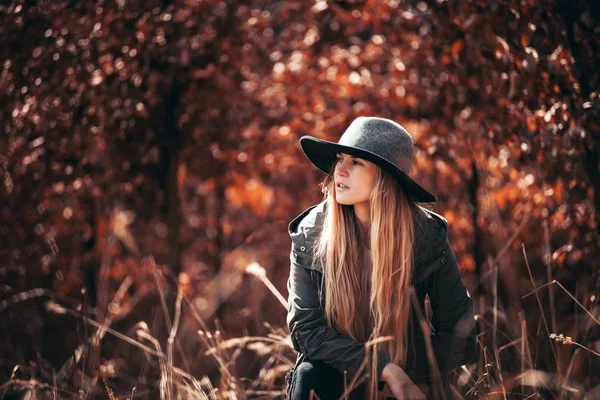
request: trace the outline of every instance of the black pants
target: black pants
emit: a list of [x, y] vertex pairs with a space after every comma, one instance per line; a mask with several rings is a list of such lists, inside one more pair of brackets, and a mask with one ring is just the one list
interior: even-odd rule
[[[339, 371], [320, 361], [312, 361], [304, 360], [286, 376], [287, 390], [287, 395], [289, 400], [309, 400], [312, 389], [320, 400], [336, 400], [340, 399], [344, 392], [344, 387], [343, 376]], [[354, 389], [348, 396], [348, 400], [365, 400], [367, 392], [367, 384], [363, 382]], [[442, 374], [442, 386], [437, 389], [441, 390], [447, 399], [456, 399], [448, 388], [447, 382], [448, 374]], [[428, 399], [433, 398], [437, 398], [430, 385], [425, 383], [416, 383]], [[392, 397], [387, 397], [386, 400], [396, 400]], [[313, 396], [313, 400], [318, 398]], [[347, 385], [351, 384], [348, 380]]]
[[[288, 395], [290, 400], [310, 400], [311, 388], [320, 400], [336, 400], [340, 399], [344, 392], [344, 383], [343, 376], [339, 371], [320, 361], [303, 361], [295, 369], [288, 383]], [[367, 388], [365, 383], [362, 383], [353, 390], [348, 397], [351, 400], [364, 400]], [[351, 383], [349, 378], [346, 385]], [[312, 396], [314, 400], [317, 400], [317, 397]]]

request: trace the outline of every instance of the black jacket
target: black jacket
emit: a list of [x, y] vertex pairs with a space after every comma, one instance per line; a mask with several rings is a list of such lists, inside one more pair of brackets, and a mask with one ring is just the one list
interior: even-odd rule
[[[447, 221], [440, 215], [420, 207], [420, 211], [415, 217], [415, 231], [414, 264], [412, 280], [421, 310], [425, 310], [424, 301], [428, 294], [433, 315], [430, 322], [431, 342], [438, 368], [442, 373], [472, 361], [476, 357], [475, 335], [476, 337], [473, 303], [464, 284], [453, 252], [447, 239]], [[292, 240], [290, 276], [288, 280], [288, 310], [287, 320], [294, 348], [299, 352], [296, 366], [305, 359], [322, 361], [342, 372], [347, 371], [349, 381], [354, 377], [365, 356], [364, 344], [358, 342], [328, 326], [324, 316], [324, 294], [321, 288], [323, 268], [319, 262], [314, 262], [312, 255], [316, 237], [322, 227], [325, 203], [321, 202], [303, 212], [290, 223], [288, 229]], [[429, 382], [431, 377], [424, 336], [418, 322], [417, 314], [412, 307], [408, 339], [409, 351], [404, 369], [414, 382]], [[377, 378], [381, 381], [381, 372], [389, 360], [381, 354], [377, 360]]]

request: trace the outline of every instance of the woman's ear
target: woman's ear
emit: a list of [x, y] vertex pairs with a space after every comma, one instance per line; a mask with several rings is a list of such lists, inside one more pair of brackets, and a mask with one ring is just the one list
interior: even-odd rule
[[325, 177], [325, 179], [318, 185], [321, 187], [321, 191], [324, 195], [326, 197], [331, 194], [330, 188], [331, 184], [333, 181], [333, 176], [334, 175], [330, 174]]

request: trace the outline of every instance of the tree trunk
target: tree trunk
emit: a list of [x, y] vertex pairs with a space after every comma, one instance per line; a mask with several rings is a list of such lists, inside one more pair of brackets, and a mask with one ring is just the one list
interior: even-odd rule
[[[482, 248], [482, 234], [478, 224], [479, 210], [477, 193], [480, 185], [479, 175], [474, 158], [473, 158], [471, 166], [472, 171], [471, 175], [471, 179], [469, 182], [468, 190], [470, 203], [472, 207], [472, 216], [474, 232], [473, 247], [473, 255], [475, 266], [475, 273], [479, 282], [482, 277], [482, 268], [484, 261], [484, 256]], [[478, 290], [482, 290], [484, 286], [479, 286]]]
[[[575, 2], [563, 0], [558, 2], [558, 10], [564, 21], [568, 44], [575, 63], [575, 67], [579, 76], [578, 80], [581, 91], [582, 101], [589, 101], [592, 91], [589, 78], [586, 70], [584, 56], [575, 37], [575, 28], [578, 23], [579, 16], [581, 8], [579, 2]], [[589, 145], [584, 142], [583, 144], [586, 156], [583, 160], [583, 166], [593, 187], [594, 199], [594, 203], [596, 214], [596, 231], [600, 234], [600, 178], [599, 149], [597, 141], [592, 140]], [[586, 4], [591, 17], [596, 21], [600, 21], [600, 5], [591, 3]], [[588, 132], [594, 138], [598, 132]]]
[[176, 112], [180, 97], [179, 88], [179, 84], [175, 80], [165, 102], [166, 109], [165, 122], [165, 135], [163, 153], [166, 159], [164, 164], [168, 167], [165, 189], [167, 200], [167, 220], [169, 249], [168, 264], [176, 277], [181, 271], [180, 258], [180, 204], [178, 178], [179, 156], [181, 148], [181, 135], [177, 126], [177, 117]]

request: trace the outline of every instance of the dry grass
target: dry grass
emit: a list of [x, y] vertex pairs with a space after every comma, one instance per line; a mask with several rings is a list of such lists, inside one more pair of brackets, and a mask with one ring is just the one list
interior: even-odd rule
[[[172, 318], [164, 286], [168, 278], [150, 256], [142, 261], [152, 268], [163, 320], [168, 332], [166, 343], [154, 335], [146, 322], [141, 321], [136, 324], [133, 336], [111, 328], [115, 318], [128, 311], [121, 304], [131, 285], [131, 279], [124, 280], [110, 302], [104, 300], [105, 308], [97, 320], [81, 311], [58, 304], [51, 292], [37, 289], [13, 296], [0, 302], [0, 312], [22, 302], [37, 298], [47, 298], [46, 311], [58, 315], [70, 315], [81, 320], [95, 331], [86, 342], [81, 343], [60, 369], [38, 379], [23, 380], [18, 377], [19, 366], [15, 367], [9, 380], [0, 387], [0, 398], [16, 398], [11, 396], [38, 398], [70, 398], [89, 399], [102, 397], [136, 399], [146, 398], [177, 399], [272, 399], [285, 397], [283, 377], [292, 366], [295, 355], [287, 328], [273, 328], [266, 324], [270, 332], [265, 336], [244, 336], [224, 339], [222, 329], [211, 329], [178, 283], [174, 282], [172, 292], [176, 293]], [[479, 361], [462, 367], [451, 390], [455, 398], [518, 399], [550, 398], [569, 399], [583, 399], [600, 394], [599, 378], [586, 375], [585, 365], [598, 365], [600, 354], [597, 350], [598, 343], [579, 343], [563, 333], [557, 331], [559, 324], [555, 309], [554, 292], [550, 292], [550, 326], [546, 319], [547, 310], [539, 293], [556, 286], [574, 302], [588, 318], [587, 330], [598, 329], [598, 310], [588, 310], [563, 285], [548, 274], [549, 281], [540, 284], [534, 279], [524, 245], [522, 249], [533, 290], [522, 297], [535, 296], [541, 321], [528, 321], [525, 309], [519, 313], [519, 332], [515, 333], [506, 328], [507, 317], [500, 306], [498, 292], [498, 258], [490, 260], [493, 295], [491, 308], [486, 308], [484, 299], [479, 302], [481, 313], [475, 317], [483, 331], [477, 337], [480, 354]], [[132, 384], [127, 395], [115, 396], [105, 365], [99, 365], [96, 376], [85, 375], [85, 364], [98, 366], [101, 346], [107, 334], [140, 351], [148, 361], [157, 363], [159, 378], [156, 383], [146, 382], [144, 390], [139, 390], [140, 384]], [[198, 378], [192, 374], [185, 352], [178, 337], [184, 312], [198, 324], [197, 337], [205, 347], [202, 356], [216, 362], [221, 377], [214, 385], [207, 376]], [[258, 376], [251, 380], [235, 374], [236, 361], [242, 352], [250, 352], [265, 362]], [[287, 302], [268, 278], [263, 267], [253, 262], [241, 271], [260, 280], [282, 305], [282, 313], [287, 312]], [[541, 354], [533, 354], [531, 349], [551, 348], [553, 372], [538, 362]], [[542, 323], [544, 334], [533, 338], [528, 325], [537, 322]], [[446, 398], [439, 386], [439, 372], [434, 368], [436, 378], [434, 388], [435, 398]], [[349, 382], [345, 381], [346, 389], [343, 398], [362, 381], [355, 378]], [[392, 337], [366, 343], [367, 353], [374, 351], [377, 344]], [[74, 389], [68, 381], [73, 375], [80, 376], [79, 387]], [[429, 327], [426, 317], [420, 313], [421, 326], [427, 334]], [[503, 362], [507, 353], [514, 355], [510, 366]], [[431, 344], [427, 343], [429, 362], [434, 360]], [[574, 347], [573, 352], [562, 351], [563, 346]], [[361, 372], [368, 367], [366, 358], [361, 366]], [[569, 356], [559, 363], [560, 354]], [[107, 299], [107, 293], [102, 293], [99, 298]], [[97, 359], [85, 360], [86, 354]], [[109, 288], [105, 284], [101, 289], [107, 292]], [[103, 259], [103, 267], [109, 262]]]

